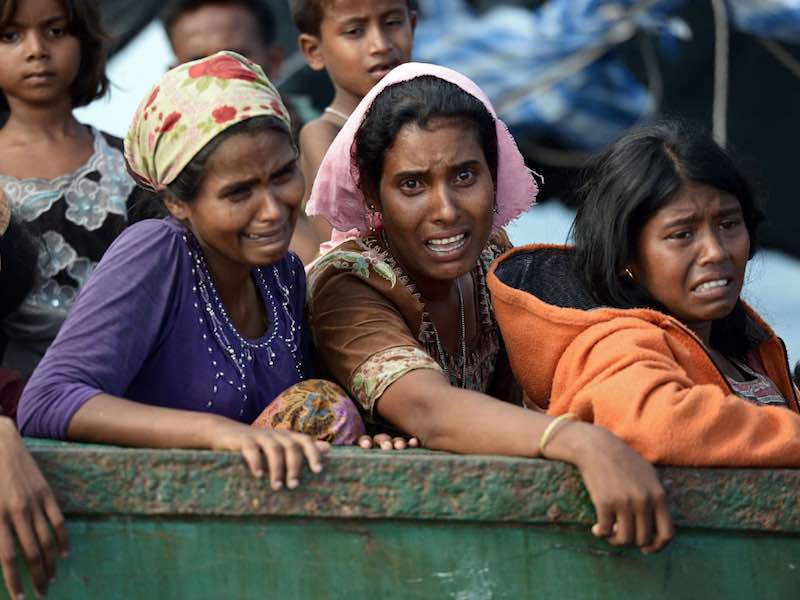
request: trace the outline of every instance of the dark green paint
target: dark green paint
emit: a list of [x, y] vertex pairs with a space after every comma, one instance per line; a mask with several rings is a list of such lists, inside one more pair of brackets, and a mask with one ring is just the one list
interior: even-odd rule
[[206, 452], [136, 450], [36, 442], [29, 444], [68, 516], [72, 556], [61, 563], [52, 598], [380, 598], [453, 598], [458, 600], [520, 598], [678, 598], [800, 598], [800, 470], [661, 469], [680, 529], [670, 548], [655, 557], [613, 548], [587, 534], [593, 511], [575, 470], [561, 463], [477, 456], [467, 457], [421, 451], [395, 453], [336, 448], [320, 477], [305, 476], [301, 490], [276, 492], [249, 477], [238, 456]]

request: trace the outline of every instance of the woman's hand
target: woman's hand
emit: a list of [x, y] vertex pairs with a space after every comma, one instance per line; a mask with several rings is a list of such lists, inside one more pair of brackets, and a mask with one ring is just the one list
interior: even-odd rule
[[384, 450], [402, 450], [408, 448], [418, 448], [420, 445], [418, 440], [415, 436], [408, 439], [404, 437], [393, 437], [387, 434], [383, 433], [372, 436], [368, 435], [360, 436], [357, 443], [361, 448], [368, 449], [375, 447]]
[[63, 516], [49, 487], [21, 440], [11, 419], [0, 417], [0, 558], [5, 585], [10, 597], [14, 599], [24, 596], [15, 554], [14, 533], [19, 541], [37, 595], [43, 595], [55, 575], [55, 562], [59, 554], [63, 556], [67, 553], [67, 536]]
[[664, 490], [653, 467], [621, 440], [607, 430], [584, 423], [575, 422], [564, 425], [553, 437], [546, 449], [548, 457], [556, 458], [561, 452], [556, 449], [557, 444], [572, 447], [570, 462], [574, 463], [580, 471], [597, 513], [597, 523], [591, 528], [594, 536], [606, 538], [612, 545], [637, 545], [643, 553], [657, 552], [664, 548], [675, 532]]
[[285, 484], [288, 489], [294, 489], [298, 487], [304, 456], [314, 474], [322, 471], [322, 455], [328, 451], [330, 446], [327, 442], [315, 441], [306, 435], [289, 431], [257, 429], [234, 421], [216, 423], [211, 433], [210, 444], [211, 449], [237, 452], [241, 454], [254, 476], [258, 478], [263, 477], [265, 468], [268, 472], [272, 489], [279, 490]]

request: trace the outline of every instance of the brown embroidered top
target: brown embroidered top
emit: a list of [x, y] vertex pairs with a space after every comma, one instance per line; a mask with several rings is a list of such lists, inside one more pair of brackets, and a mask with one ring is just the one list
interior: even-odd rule
[[312, 327], [320, 356], [332, 375], [369, 414], [373, 413], [376, 403], [386, 389], [406, 373], [421, 368], [443, 371], [440, 361], [445, 360], [452, 385], [486, 393], [500, 399], [519, 403], [519, 389], [513, 379], [494, 315], [485, 281], [486, 273], [492, 261], [511, 245], [502, 229], [493, 234], [472, 272], [479, 326], [477, 335], [467, 342], [466, 381], [460, 381], [463, 365], [461, 353], [444, 352], [444, 357], [440, 357], [431, 319], [415, 285], [377, 237], [370, 236], [346, 241], [313, 264], [308, 275], [308, 302]]

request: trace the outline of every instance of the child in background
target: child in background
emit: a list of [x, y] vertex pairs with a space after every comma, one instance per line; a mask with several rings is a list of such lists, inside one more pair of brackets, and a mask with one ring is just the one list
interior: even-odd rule
[[33, 234], [39, 249], [37, 283], [17, 311], [0, 321], [0, 334], [7, 342], [2, 364], [28, 377], [56, 335], [74, 299], [108, 246], [127, 224], [127, 202], [134, 186], [125, 168], [120, 141], [77, 122], [71, 111], [103, 95], [107, 89], [105, 40], [95, 3], [88, 0], [0, 0], [0, 182], [14, 217]]
[[[279, 72], [284, 58], [284, 48], [275, 41], [275, 16], [264, 0], [176, 0], [170, 4], [161, 17], [174, 53], [179, 64], [196, 60], [224, 50], [229, 50], [245, 56], [260, 66], [270, 79], [275, 79]], [[319, 241], [306, 216], [300, 213], [290, 247], [304, 262], [310, 262], [317, 254]], [[293, 124], [293, 134], [298, 137], [301, 124], [298, 114], [283, 96]]]
[[[326, 70], [335, 88], [335, 99], [319, 118], [307, 124], [300, 133], [301, 164], [307, 183], [306, 195], [309, 195], [320, 164], [328, 148], [351, 113], [370, 89], [395, 67], [410, 60], [416, 16], [409, 0], [291, 0], [292, 15], [300, 33], [298, 44], [309, 66], [315, 70]], [[322, 243], [331, 238], [332, 227], [323, 217], [311, 216], [310, 220]]]
[[279, 72], [284, 58], [284, 49], [275, 40], [275, 16], [263, 0], [178, 0], [170, 3], [162, 16], [162, 21], [179, 64], [194, 61], [223, 50], [230, 50], [247, 57], [263, 69], [268, 78], [274, 80]]

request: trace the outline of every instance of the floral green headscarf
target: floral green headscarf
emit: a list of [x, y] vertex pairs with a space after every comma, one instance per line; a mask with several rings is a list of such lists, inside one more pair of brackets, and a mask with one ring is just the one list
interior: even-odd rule
[[209, 57], [178, 66], [165, 73], [137, 109], [125, 140], [125, 155], [130, 171], [139, 184], [154, 191], [163, 190], [206, 144], [227, 128], [250, 118], [261, 116], [274, 116], [291, 128], [289, 117], [278, 92], [259, 66], [240, 55], [229, 51], [223, 51]]

